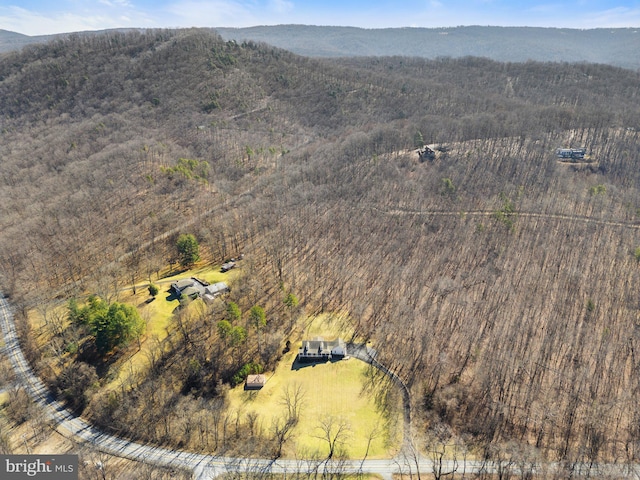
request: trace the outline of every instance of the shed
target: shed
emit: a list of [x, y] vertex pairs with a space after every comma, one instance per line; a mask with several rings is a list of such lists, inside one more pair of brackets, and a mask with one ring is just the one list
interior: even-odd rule
[[263, 388], [265, 384], [266, 380], [264, 374], [251, 374], [253, 375], [248, 375], [246, 381], [245, 386], [245, 390], [259, 390]]
[[226, 272], [236, 267], [236, 262], [233, 260], [226, 262], [221, 266], [221, 272]]

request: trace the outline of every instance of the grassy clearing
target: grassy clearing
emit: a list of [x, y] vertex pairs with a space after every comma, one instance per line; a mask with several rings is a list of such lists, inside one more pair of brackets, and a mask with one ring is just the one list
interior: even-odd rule
[[[350, 458], [362, 458], [366, 453], [369, 436], [377, 427], [379, 435], [370, 443], [369, 458], [384, 458], [393, 455], [395, 447], [399, 446], [401, 427], [387, 428], [385, 420], [377, 410], [371, 393], [363, 393], [363, 386], [368, 365], [354, 358], [333, 362], [308, 365], [293, 369], [298, 347], [296, 343], [290, 352], [285, 355], [274, 372], [266, 372], [267, 382], [261, 391], [245, 391], [241, 385], [228, 392], [229, 412], [245, 421], [251, 412], [255, 412], [265, 435], [269, 436], [272, 422], [286, 413], [286, 406], [283, 399], [285, 391], [300, 387], [304, 393], [304, 398], [299, 421], [294, 430], [294, 436], [285, 447], [284, 455], [292, 457], [317, 453], [321, 458], [328, 453], [327, 442], [317, 437], [322, 436], [320, 422], [332, 417], [337, 421], [345, 421], [348, 425], [348, 433], [344, 447]], [[324, 315], [307, 320], [303, 325], [307, 336], [321, 335], [328, 339], [335, 338], [340, 331], [344, 337], [343, 325], [345, 316]], [[395, 423], [402, 422], [399, 417]]]
[[[240, 273], [237, 269], [226, 273], [219, 272], [219, 267], [206, 266], [183, 272], [166, 277], [156, 283], [161, 290], [154, 301], [148, 302], [149, 296], [147, 288], [148, 283], [139, 284], [135, 296], [130, 289], [120, 295], [119, 301], [136, 306], [147, 325], [146, 332], [139, 351], [135, 350], [115, 366], [112, 380], [106, 385], [106, 389], [112, 389], [126, 383], [131, 375], [144, 374], [149, 365], [148, 356], [151, 350], [158, 348], [158, 341], [162, 341], [167, 337], [168, 328], [175, 310], [179, 305], [179, 301], [170, 296], [168, 292], [170, 284], [178, 280], [193, 277], [212, 283], [224, 281], [231, 285], [239, 277]], [[188, 308], [197, 308], [197, 304], [202, 300], [197, 300]]]
[[338, 337], [345, 339], [349, 339], [353, 334], [353, 328], [347, 314], [341, 313], [325, 313], [312, 317], [308, 317], [300, 321], [301, 339], [306, 339], [318, 336], [323, 336], [329, 340]]
[[[221, 273], [218, 266], [205, 266], [164, 277], [160, 280], [155, 282], [159, 287], [160, 291], [155, 300], [149, 302], [148, 282], [142, 282], [136, 285], [136, 294], [133, 294], [132, 285], [119, 292], [117, 301], [135, 306], [146, 323], [146, 330], [141, 342], [139, 351], [135, 344], [130, 346], [128, 351], [111, 367], [111, 371], [108, 375], [109, 380], [105, 387], [108, 391], [127, 383], [131, 375], [144, 374], [149, 365], [148, 356], [151, 350], [158, 348], [158, 343], [167, 337], [167, 331], [175, 310], [179, 306], [179, 301], [170, 297], [168, 290], [171, 283], [178, 280], [192, 277], [196, 277], [211, 283], [226, 281], [231, 287], [241, 274], [241, 270], [235, 269], [226, 273]], [[36, 332], [35, 341], [39, 348], [45, 348], [51, 339], [51, 333], [46, 327], [42, 312], [33, 309], [29, 314], [29, 319], [32, 329]], [[55, 312], [66, 318], [67, 302], [54, 307]], [[197, 308], [198, 299], [190, 308]]]
[[[267, 372], [267, 383], [260, 392], [246, 392], [241, 385], [228, 393], [229, 413], [246, 423], [248, 414], [255, 412], [258, 416], [257, 424], [263, 435], [270, 436], [273, 421], [285, 414], [284, 392], [299, 387], [304, 393], [299, 422], [295, 427], [293, 437], [285, 444], [284, 455], [290, 457], [316, 455], [325, 457], [329, 450], [326, 441], [320, 438], [323, 434], [319, 424], [332, 417], [336, 422], [345, 422], [348, 426], [343, 448], [351, 458], [362, 458], [366, 453], [371, 433], [377, 431], [369, 446], [368, 458], [382, 458], [392, 456], [401, 439], [401, 418], [396, 419], [394, 428], [387, 428], [385, 420], [377, 410], [371, 393], [363, 393], [365, 374], [369, 366], [354, 358], [331, 363], [305, 365], [293, 368], [299, 342], [293, 342], [292, 351], [285, 355], [274, 372]], [[132, 376], [143, 375], [149, 364], [149, 354], [167, 335], [178, 301], [168, 294], [169, 285], [174, 281], [194, 276], [210, 283], [225, 281], [232, 286], [242, 273], [238, 269], [222, 274], [217, 268], [203, 267], [165, 277], [155, 282], [161, 289], [155, 300], [150, 301], [146, 282], [138, 285], [134, 295], [131, 287], [120, 292], [118, 301], [136, 306], [148, 326], [139, 350], [133, 345], [111, 368], [105, 390], [115, 389], [127, 384]], [[300, 321], [293, 337], [308, 338], [323, 336], [329, 340], [340, 336], [347, 339], [353, 334], [347, 315], [331, 313], [307, 318]], [[32, 312], [30, 320], [39, 333], [38, 342], [41, 346], [47, 342], [46, 329], [40, 312]], [[189, 308], [197, 308], [197, 301]], [[66, 304], [59, 307], [66, 309]]]
[[[206, 266], [197, 267], [193, 269], [177, 273], [167, 270], [161, 274], [161, 279], [153, 283], [160, 285], [167, 284], [167, 289], [169, 284], [177, 280], [193, 277], [204, 280], [210, 283], [214, 283], [224, 281], [228, 283], [232, 283], [240, 276], [240, 270], [236, 268], [225, 273], [221, 272], [219, 266], [215, 266], [205, 265]], [[148, 281], [138, 285], [144, 286], [148, 285]]]

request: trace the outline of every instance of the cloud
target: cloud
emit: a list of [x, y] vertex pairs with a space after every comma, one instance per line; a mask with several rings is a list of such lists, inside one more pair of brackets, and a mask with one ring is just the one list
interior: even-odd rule
[[616, 7], [583, 15], [584, 24], [584, 28], [616, 28], [637, 27], [640, 23], [640, 8]]
[[105, 6], [112, 7], [132, 7], [131, 1], [127, 0], [98, 0], [100, 4], [107, 5]]
[[[397, 5], [389, 0], [381, 2], [372, 1], [365, 5], [358, 2], [320, 2], [288, 0], [74, 0], [70, 2], [60, 0], [47, 3], [47, 11], [14, 6], [0, 6], [0, 28], [30, 35], [35, 35], [125, 27], [157, 28], [200, 27], [241, 27], [288, 23], [361, 26], [369, 28], [396, 27], [402, 26], [439, 27], [476, 24], [491, 25], [519, 25], [580, 28], [632, 27], [640, 25], [640, 8], [619, 7], [596, 11], [553, 0], [539, 0], [515, 7], [512, 3], [493, 0], [448, 1], [442, 0], [415, 0]], [[72, 3], [75, 9], [62, 10]]]

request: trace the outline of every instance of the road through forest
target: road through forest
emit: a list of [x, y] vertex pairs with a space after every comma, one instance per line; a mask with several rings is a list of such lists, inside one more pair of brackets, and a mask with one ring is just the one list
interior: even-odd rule
[[[2, 350], [10, 361], [17, 378], [16, 384], [22, 386], [33, 400], [53, 423], [58, 432], [80, 443], [90, 445], [100, 451], [116, 456], [166, 467], [180, 468], [192, 471], [196, 480], [210, 480], [226, 472], [246, 472], [284, 474], [301, 473], [320, 474], [332, 472], [347, 473], [373, 473], [390, 480], [394, 474], [433, 474], [437, 471], [462, 474], [497, 473], [505, 471], [505, 466], [498, 463], [462, 459], [437, 461], [417, 455], [406, 437], [401, 453], [392, 459], [380, 460], [363, 459], [359, 460], [259, 459], [226, 457], [184, 451], [137, 443], [102, 432], [83, 419], [72, 414], [57, 401], [30, 367], [21, 349], [11, 308], [5, 297], [0, 292], [0, 325], [3, 336]], [[528, 466], [532, 471], [549, 473], [570, 470], [571, 476], [608, 476], [614, 478], [640, 478], [640, 464], [579, 464], [567, 465], [551, 463], [551, 464]], [[516, 212], [518, 218], [547, 218], [591, 223], [607, 226], [640, 229], [640, 224], [601, 220], [577, 215], [545, 214], [526, 212]], [[435, 211], [377, 210], [390, 215], [471, 216], [492, 216], [494, 211]], [[374, 365], [391, 378], [403, 391], [405, 421], [410, 422], [409, 392], [400, 379], [377, 362], [373, 357], [361, 350], [354, 356]], [[159, 236], [151, 242], [161, 240], [179, 229], [174, 229]], [[518, 466], [510, 465], [511, 473], [523, 473]]]
[[[27, 361], [21, 349], [12, 312], [8, 301], [0, 294], [0, 325], [3, 335], [3, 344], [2, 349], [10, 361], [17, 378], [16, 384], [24, 387], [29, 396], [45, 413], [60, 433], [81, 443], [90, 445], [99, 450], [112, 455], [162, 466], [186, 469], [194, 472], [194, 477], [198, 480], [212, 479], [226, 472], [253, 472], [290, 474], [295, 472], [316, 473], [336, 472], [351, 473], [365, 472], [378, 474], [388, 479], [395, 473], [414, 471], [418, 468], [422, 471], [430, 471], [432, 463], [425, 459], [410, 459], [366, 460], [313, 460], [259, 459], [224, 457], [170, 449], [142, 444], [104, 433], [90, 424], [85, 420], [72, 414], [55, 398], [33, 371]], [[364, 349], [354, 356], [374, 365], [380, 365]], [[482, 465], [469, 463], [466, 468], [480, 469]], [[457, 468], [453, 462], [446, 462], [445, 467], [451, 469]], [[391, 376], [395, 383], [400, 381], [397, 377]]]

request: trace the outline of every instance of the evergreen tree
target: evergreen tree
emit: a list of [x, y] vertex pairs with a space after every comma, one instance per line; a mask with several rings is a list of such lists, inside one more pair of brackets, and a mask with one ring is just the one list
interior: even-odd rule
[[187, 269], [200, 260], [199, 249], [199, 243], [193, 234], [181, 234], [178, 239], [176, 244], [180, 259], [180, 264]]

